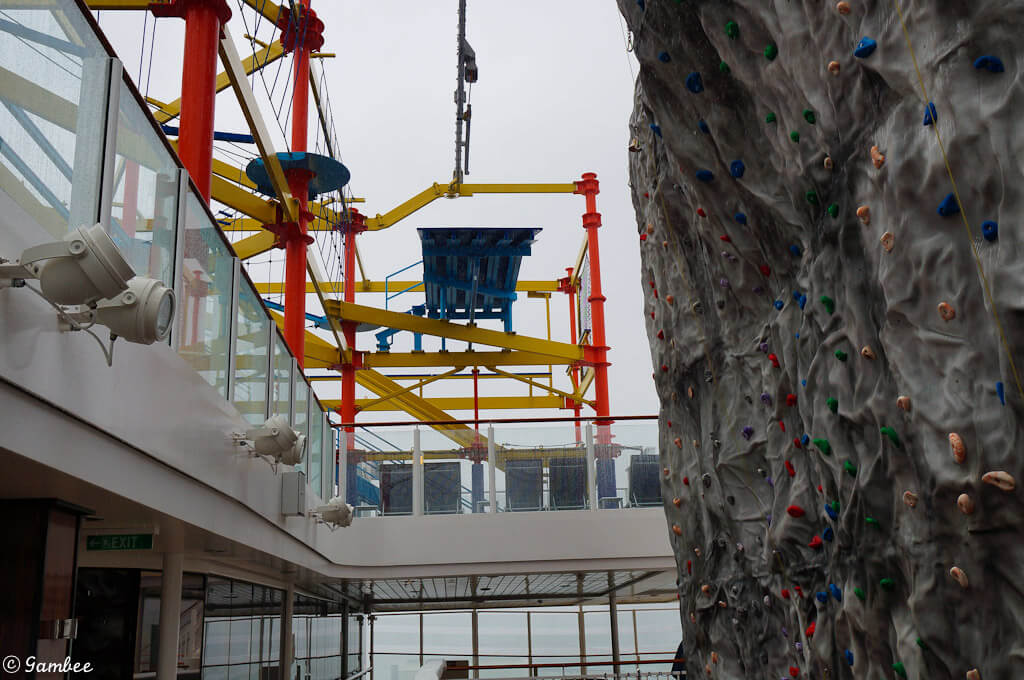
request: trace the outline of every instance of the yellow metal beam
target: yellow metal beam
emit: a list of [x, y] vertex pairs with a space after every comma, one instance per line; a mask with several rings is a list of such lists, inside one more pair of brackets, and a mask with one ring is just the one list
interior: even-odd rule
[[328, 317], [335, 321], [353, 321], [359, 323], [369, 323], [396, 329], [496, 347], [531, 352], [578, 361], [584, 361], [584, 350], [579, 346], [466, 325], [383, 310], [338, 300], [326, 300], [324, 310]]
[[[307, 380], [311, 382], [338, 382], [344, 378], [339, 374], [328, 374], [330, 375], [307, 376]], [[419, 380], [430, 376], [422, 374], [411, 374], [407, 375], [395, 375], [387, 376], [396, 381], [413, 380]], [[469, 373], [444, 375], [443, 380], [471, 380], [475, 377]], [[256, 368], [258, 362], [249, 361], [249, 357], [241, 356], [236, 359], [239, 366], [246, 368]], [[489, 373], [481, 373], [476, 377], [480, 380], [495, 379], [507, 379], [503, 376]], [[528, 372], [521, 374], [526, 377], [539, 378], [549, 377], [547, 372]]]
[[[564, 407], [564, 400], [557, 396], [511, 396], [507, 397], [479, 397], [479, 409], [485, 410], [559, 409]], [[431, 404], [446, 411], [472, 411], [474, 407], [474, 401], [472, 397], [434, 397], [429, 400]], [[361, 411], [406, 411], [405, 407], [390, 401], [375, 403], [369, 406], [363, 406], [374, 400], [364, 399], [356, 399], [356, 407]], [[326, 408], [334, 410], [340, 406], [340, 400], [321, 400], [321, 404]], [[468, 440], [471, 444], [472, 435]]]
[[214, 175], [211, 182], [211, 194], [213, 199], [257, 220], [264, 224], [277, 222], [276, 215], [276, 201], [268, 201], [218, 176]]
[[580, 272], [585, 257], [588, 251], [588, 239], [585, 234], [582, 243], [576, 259], [570, 285], [576, 287], [578, 284], [580, 276]]
[[[279, 41], [275, 41], [274, 43], [258, 51], [241, 62], [244, 72], [248, 75], [274, 62], [284, 56], [285, 52]], [[162, 124], [170, 121], [178, 117], [181, 111], [181, 102], [180, 98], [165, 104], [154, 102], [161, 108], [153, 114], [157, 121]], [[218, 74], [216, 81], [216, 92], [220, 92], [232, 86], [229, 74], [225, 71]]]
[[[595, 377], [595, 371], [593, 367], [587, 367], [584, 371], [579, 387], [576, 391], [575, 396], [581, 398], [587, 392]], [[593, 402], [585, 402], [592, 405]]]
[[[339, 349], [307, 329], [305, 333], [305, 360], [304, 365], [305, 369], [322, 368], [333, 368], [341, 364], [341, 356]], [[284, 317], [275, 310], [268, 310], [278, 327], [283, 332]]]
[[357, 405], [357, 409], [364, 410], [381, 403], [391, 401], [392, 399], [414, 391], [421, 388], [426, 385], [452, 375], [464, 367], [456, 367], [450, 371], [438, 375], [425, 378], [411, 385], [401, 388], [396, 392], [385, 395], [375, 400], [364, 400], [362, 405]]
[[90, 10], [148, 10], [151, 0], [88, 0], [87, 4]]
[[576, 189], [575, 183], [511, 183], [489, 184], [444, 184], [434, 183], [434, 184], [386, 213], [367, 218], [366, 223], [367, 229], [373, 231], [390, 227], [439, 198], [443, 196], [451, 198], [472, 196], [476, 194], [555, 193], [574, 193]]
[[[268, 231], [263, 231], [236, 242], [232, 245], [238, 258], [244, 261], [258, 255], [266, 252], [277, 246], [277, 239], [276, 235]], [[311, 282], [307, 282], [307, 293], [315, 292], [314, 284]], [[283, 283], [279, 287], [283, 290]]]
[[219, 54], [239, 105], [251, 131], [264, 162], [271, 184], [290, 222], [299, 222], [299, 208], [298, 203], [291, 193], [286, 176], [275, 151], [269, 131], [264, 122], [247, 77], [247, 72], [240, 59], [227, 26], [221, 26], [222, 37], [219, 44]]
[[558, 358], [529, 352], [515, 351], [482, 351], [478, 352], [387, 352], [367, 353], [363, 355], [363, 365], [372, 368], [412, 368], [445, 367], [456, 365], [488, 367], [499, 366], [545, 366], [549, 364], [558, 365], [568, 365], [574, 362], [568, 359]]
[[[535, 293], [554, 292], [558, 290], [558, 282], [541, 280], [519, 280], [516, 285], [516, 292]], [[392, 292], [409, 289], [411, 292], [423, 290], [421, 281], [393, 281], [387, 282], [387, 291]], [[366, 281], [359, 282], [356, 288], [356, 293], [385, 293], [385, 281]], [[282, 282], [267, 282], [265, 283], [255, 283], [256, 291], [262, 294], [282, 294], [284, 289]], [[342, 289], [344, 281], [328, 281], [323, 284], [331, 289]], [[307, 293], [313, 293], [312, 284], [307, 284]], [[235, 244], [245, 243], [246, 238]]]
[[532, 380], [524, 376], [512, 374], [495, 367], [490, 370], [507, 378], [509, 378], [546, 391], [555, 395], [584, 404], [592, 405], [593, 402], [585, 400], [575, 394], [563, 391], [552, 386], [543, 384]]
[[280, 6], [269, 0], [242, 0], [245, 4], [254, 9], [271, 22], [276, 23], [281, 10]]

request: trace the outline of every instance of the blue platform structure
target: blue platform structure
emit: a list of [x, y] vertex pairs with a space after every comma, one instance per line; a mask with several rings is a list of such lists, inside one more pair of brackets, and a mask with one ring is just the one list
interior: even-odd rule
[[[347, 184], [350, 179], [350, 172], [343, 164], [327, 156], [305, 152], [280, 152], [276, 154], [286, 174], [290, 170], [305, 170], [311, 173], [308, 187], [309, 191], [308, 199], [312, 200], [318, 195], [338, 190]], [[262, 158], [256, 158], [248, 164], [245, 171], [248, 178], [256, 184], [259, 192], [268, 196], [276, 195], [264, 162]]]
[[515, 290], [522, 259], [530, 254], [532, 245], [540, 228], [419, 228], [418, 232], [421, 238], [427, 315], [431, 318], [450, 320], [467, 320], [472, 323], [479, 319], [499, 319], [503, 321], [505, 332], [511, 332], [511, 306], [516, 298]]

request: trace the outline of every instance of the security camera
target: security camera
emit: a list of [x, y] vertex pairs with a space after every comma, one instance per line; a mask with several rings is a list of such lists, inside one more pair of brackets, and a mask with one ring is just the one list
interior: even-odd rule
[[274, 458], [277, 462], [289, 465], [295, 465], [302, 462], [305, 451], [306, 437], [290, 427], [286, 418], [281, 415], [275, 415], [266, 420], [262, 427], [247, 430], [244, 435], [244, 439], [252, 441], [253, 447], [256, 454]]
[[134, 343], [147, 344], [164, 340], [170, 331], [175, 311], [175, 298], [173, 292], [159, 280], [142, 277], [134, 277], [128, 281], [128, 288], [112, 299], [99, 302], [96, 311], [96, 322], [109, 328], [112, 334]]
[[26, 277], [39, 279], [42, 294], [55, 304], [93, 306], [99, 300], [114, 297], [128, 288], [128, 282], [134, 275], [133, 270], [101, 225], [97, 224], [89, 228], [81, 227], [67, 234], [62, 240], [31, 247], [24, 251], [18, 263], [25, 271]]
[[334, 497], [326, 505], [318, 507], [314, 510], [324, 522], [335, 527], [346, 527], [351, 525], [354, 515], [353, 507], [347, 503], [340, 497]]

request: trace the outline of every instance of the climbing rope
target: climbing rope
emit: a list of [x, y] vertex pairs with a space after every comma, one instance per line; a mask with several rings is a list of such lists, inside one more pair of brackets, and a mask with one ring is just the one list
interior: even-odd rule
[[[966, 231], [973, 255], [993, 317], [1005, 351], [1022, 401], [1024, 401], [1024, 388], [1013, 357], [1009, 343], [996, 307], [987, 276], [980, 258], [964, 205], [961, 199], [948, 156], [937, 125], [930, 126], [934, 131], [952, 187], [954, 196]], [[928, 94], [902, 10], [897, 0], [893, 0], [893, 5], [898, 15], [915, 70], [917, 79], [926, 105], [931, 101]]]

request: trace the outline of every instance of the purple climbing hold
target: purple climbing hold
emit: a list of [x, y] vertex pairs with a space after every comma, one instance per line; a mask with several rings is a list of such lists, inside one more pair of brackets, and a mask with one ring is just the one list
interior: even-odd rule
[[765, 392], [760, 395], [761, 402], [769, 406], [772, 404], [772, 400], [771, 395], [767, 392]]
[[745, 426], [742, 431], [742, 435], [745, 439], [749, 441], [752, 437], [754, 433], [753, 427], [749, 426]]
[[724, 278], [720, 279], [720, 285], [723, 289], [727, 289], [730, 288], [730, 283], [727, 278]]

